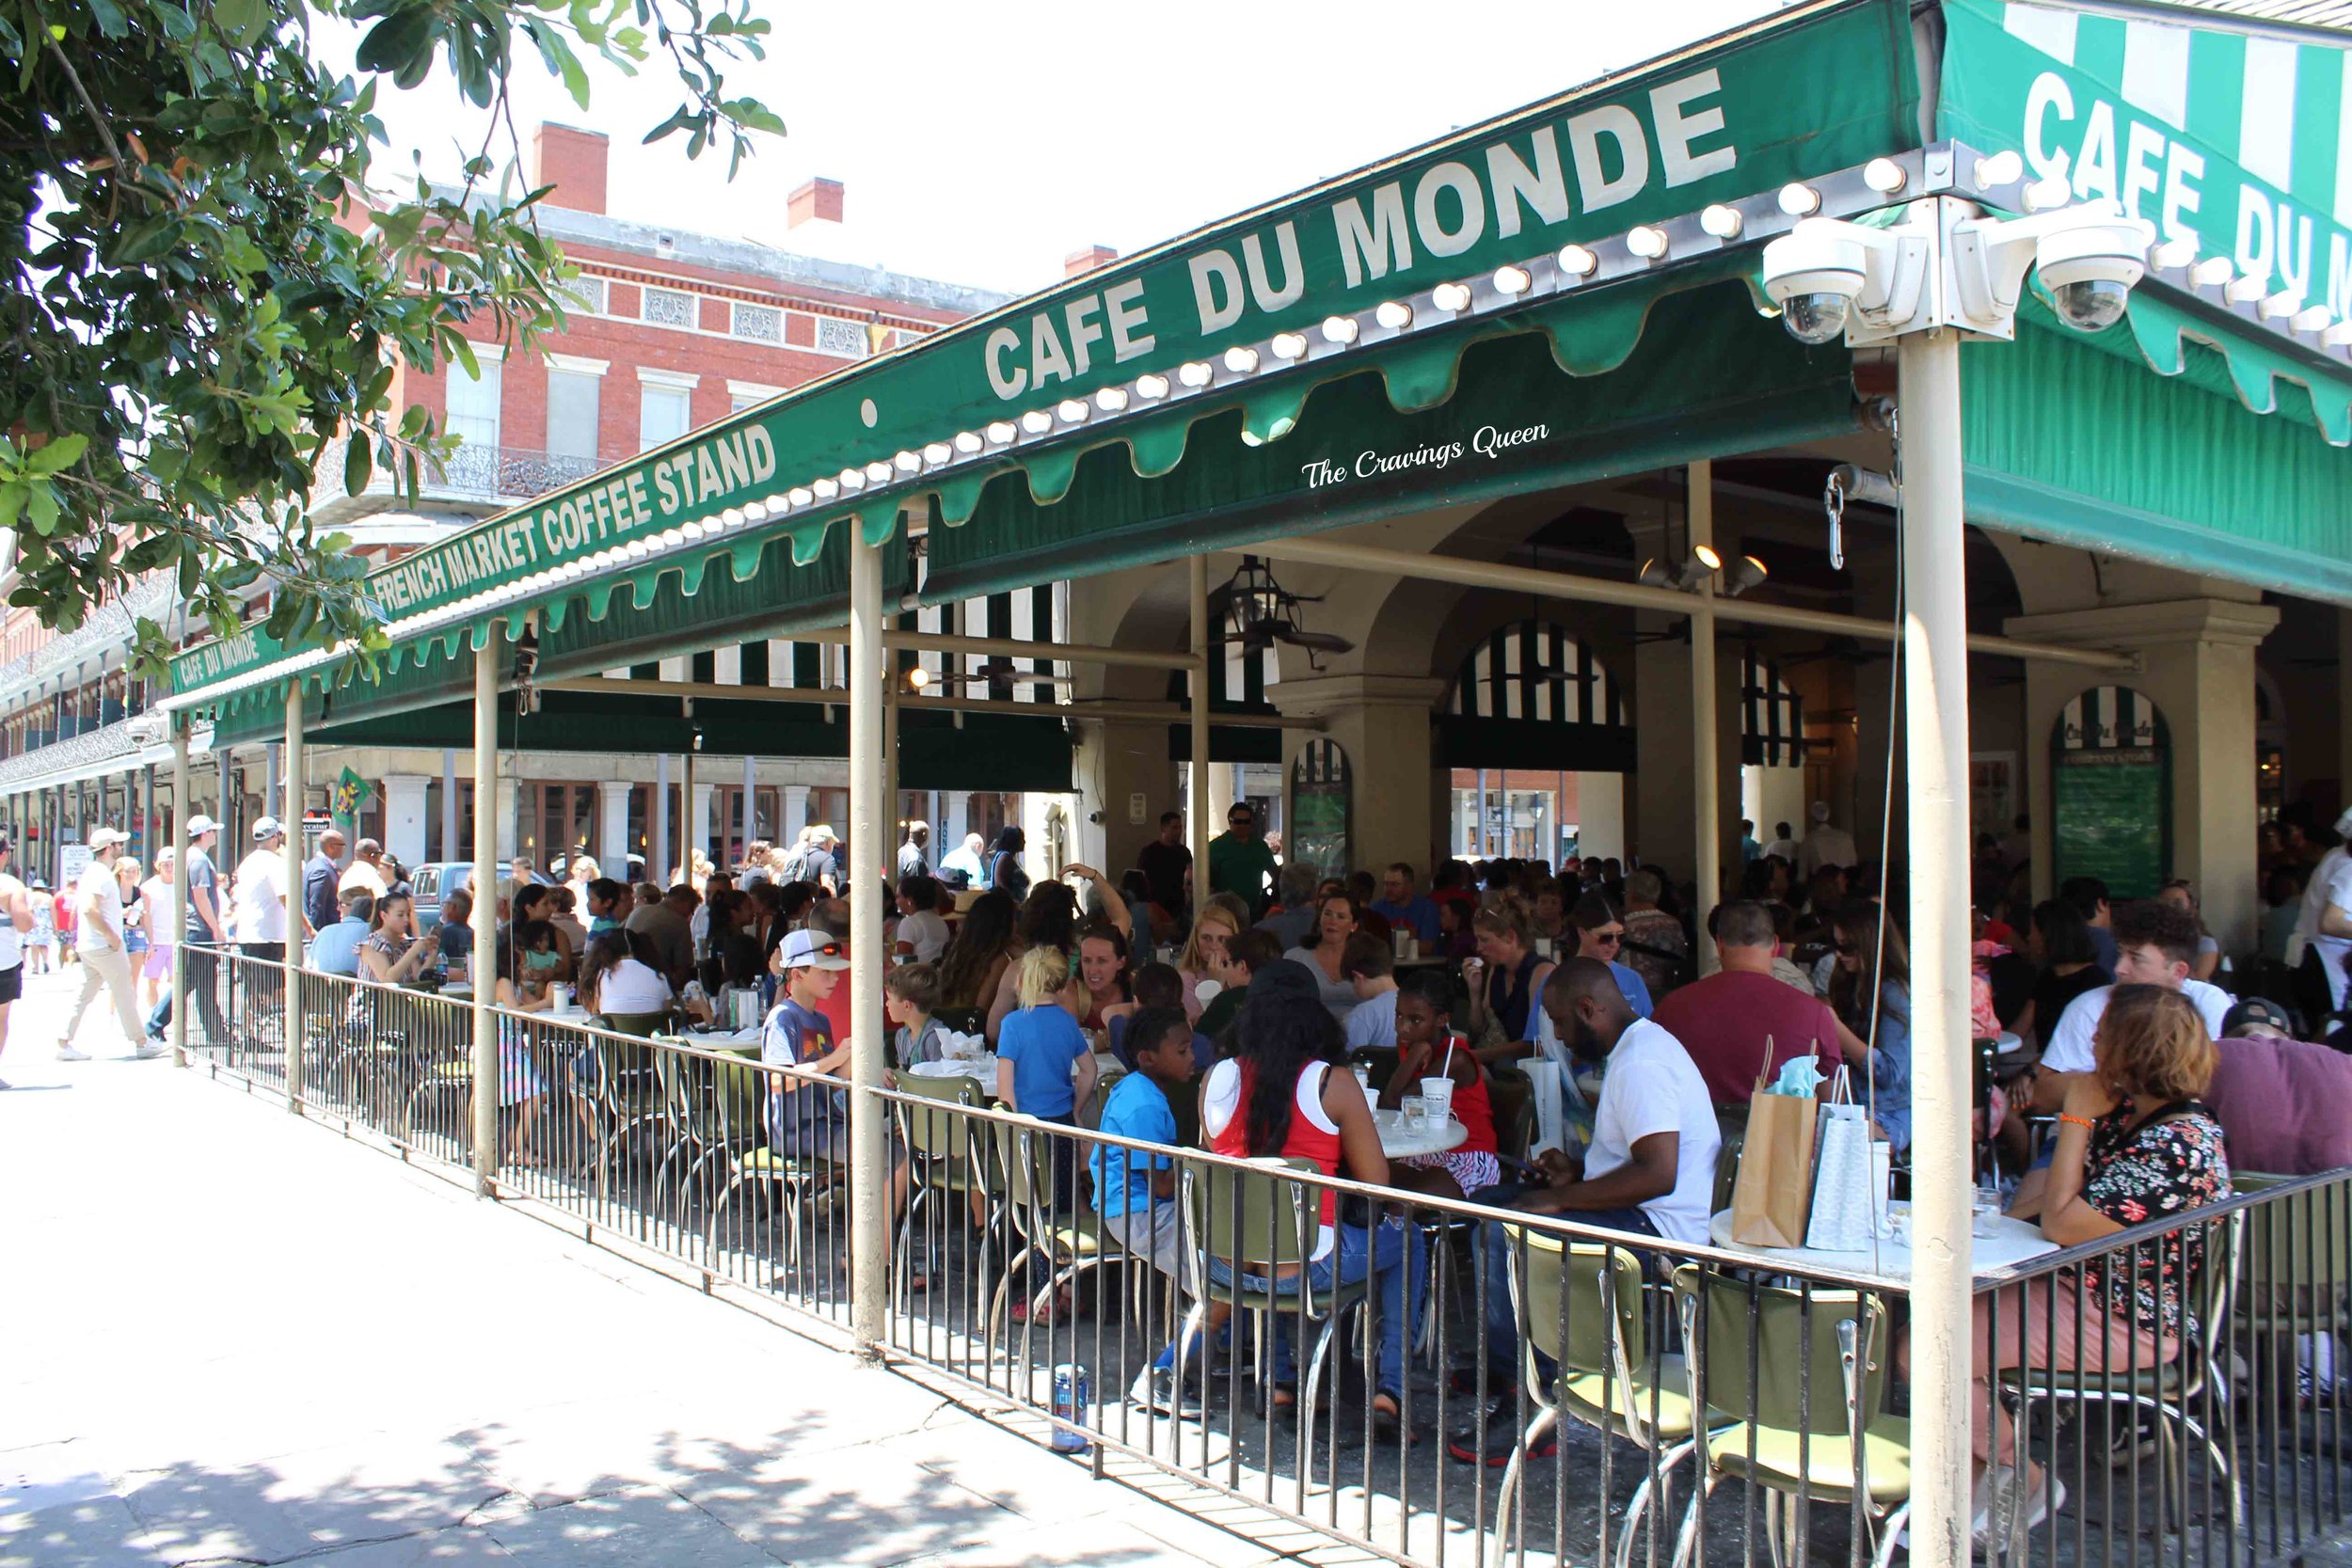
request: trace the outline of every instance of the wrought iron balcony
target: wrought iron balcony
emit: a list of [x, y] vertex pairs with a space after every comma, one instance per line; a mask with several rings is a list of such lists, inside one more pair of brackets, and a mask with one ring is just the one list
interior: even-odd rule
[[[462, 445], [444, 461], [421, 464], [419, 503], [438, 509], [489, 514], [548, 492], [596, 471], [597, 460], [555, 455], [544, 451], [469, 444]], [[311, 499], [313, 515], [325, 523], [402, 506], [393, 472], [379, 463], [360, 496], [346, 495], [342, 480], [347, 439], [330, 441], [319, 464]]]

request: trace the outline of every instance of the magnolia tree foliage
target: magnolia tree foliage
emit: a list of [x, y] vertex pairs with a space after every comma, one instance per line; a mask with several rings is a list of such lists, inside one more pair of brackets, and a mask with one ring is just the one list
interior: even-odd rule
[[[767, 24], [730, 0], [0, 0], [0, 527], [16, 530], [20, 577], [12, 600], [65, 629], [146, 572], [169, 571], [179, 589], [169, 625], [140, 623], [138, 667], [152, 674], [183, 625], [229, 629], [257, 580], [273, 591], [267, 630], [281, 639], [381, 644], [381, 610], [364, 595], [364, 562], [310, 515], [314, 484], [361, 490], [380, 468], [413, 499], [421, 467], [452, 445], [423, 408], [393, 405], [394, 365], [474, 367], [465, 329], [488, 327], [516, 350], [564, 325], [567, 263], [533, 223], [540, 190], [518, 187], [506, 84], [514, 69], [547, 69], [586, 107], [586, 58], [675, 71], [682, 103], [644, 138], [684, 135], [689, 157], [721, 146], [739, 165], [754, 133], [783, 131], [768, 107], [726, 90], [723, 71], [760, 55]], [[464, 188], [430, 187], [412, 166], [389, 166], [379, 94], [417, 87], [439, 63], [496, 129], [466, 165]], [[349, 71], [321, 59], [320, 28], [356, 24], [358, 44]], [[333, 438], [347, 435], [339, 472], [318, 472]]]

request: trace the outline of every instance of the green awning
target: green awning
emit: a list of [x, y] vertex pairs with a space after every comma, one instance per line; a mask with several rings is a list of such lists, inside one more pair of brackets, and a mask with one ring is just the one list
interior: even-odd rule
[[[1464, 325], [1428, 308], [1411, 327], [1366, 327], [1361, 350], [1316, 338], [1302, 365], [1260, 353], [1263, 373], [1225, 369], [1227, 353], [1373, 309], [1511, 264], [1546, 266], [1565, 244], [1617, 245], [1635, 225], [1681, 220], [1677, 254], [1629, 289], [1563, 285], [1557, 309], [1627, 320], [1626, 293], [1672, 282], [1688, 264], [1744, 248], [1700, 232], [1692, 216], [1712, 202], [1765, 199], [1784, 182], [1821, 177], [1918, 144], [1908, 8], [1898, 0], [1817, 0], [1236, 217], [805, 387], [408, 557], [369, 577], [397, 642], [465, 633], [572, 598], [589, 579], [709, 571], [716, 560], [749, 577], [747, 558], [785, 536], [797, 561], [813, 561], [832, 526], [855, 517], [870, 540], [887, 536], [904, 507], [934, 505], [949, 523], [968, 515], [997, 475], [1018, 469], [1040, 502], [1066, 494], [1088, 450], [1110, 440], [1133, 451], [1138, 473], [1167, 472], [1202, 420], [1232, 420], [1260, 441], [1280, 436], [1316, 385], [1375, 365], [1402, 410], [1442, 402], [1482, 314], [1519, 309], [1491, 293]], [[173, 665], [175, 699], [200, 699], [310, 663], [257, 630], [185, 653]], [[1124, 409], [1092, 402], [1099, 391], [1131, 400]], [[1130, 419], [1154, 398], [1167, 411]], [[1621, 358], [1629, 341], [1598, 351]], [[1636, 334], [1647, 305], [1629, 312]]]

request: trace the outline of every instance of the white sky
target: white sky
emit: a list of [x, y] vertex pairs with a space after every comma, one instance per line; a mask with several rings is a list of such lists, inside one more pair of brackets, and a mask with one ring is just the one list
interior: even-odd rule
[[[765, 138], [730, 184], [722, 150], [689, 164], [683, 135], [638, 145], [680, 100], [665, 58], [633, 80], [593, 63], [592, 110], [583, 116], [529, 50], [515, 77], [515, 120], [525, 140], [543, 119], [603, 129], [612, 139], [609, 211], [617, 216], [794, 247], [782, 217], [787, 193], [813, 175], [846, 183], [847, 231], [823, 253], [939, 279], [1023, 293], [1059, 280], [1065, 255], [1099, 242], [1127, 253], [1771, 11], [1774, 0], [1592, 0], [1544, 6], [1198, 0], [1145, 7], [1088, 0], [1022, 0], [1001, 7], [914, 0], [886, 6], [757, 4], [787, 38], [769, 40], [769, 58], [727, 76], [727, 93], [755, 96], [783, 117], [789, 135]], [[429, 174], [448, 179], [482, 142], [485, 122], [442, 74], [407, 94], [383, 84], [377, 106], [392, 142], [378, 168], [404, 175], [416, 150]], [[351, 35], [329, 47], [347, 59]]]

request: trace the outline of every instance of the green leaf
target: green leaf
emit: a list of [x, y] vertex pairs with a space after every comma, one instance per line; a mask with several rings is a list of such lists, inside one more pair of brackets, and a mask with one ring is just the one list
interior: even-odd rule
[[61, 509], [52, 485], [44, 483], [29, 486], [26, 498], [25, 514], [37, 533], [45, 536], [55, 532], [61, 516]]
[[343, 475], [347, 496], [358, 497], [363, 493], [373, 473], [373, 463], [371, 438], [364, 431], [353, 431], [348, 442]]
[[77, 433], [57, 436], [41, 448], [30, 453], [25, 465], [27, 472], [34, 475], [47, 475], [62, 471], [79, 461], [88, 445], [88, 436]]
[[262, 33], [268, 19], [267, 0], [215, 0], [213, 10], [214, 20], [233, 47], [244, 48], [252, 44]]

